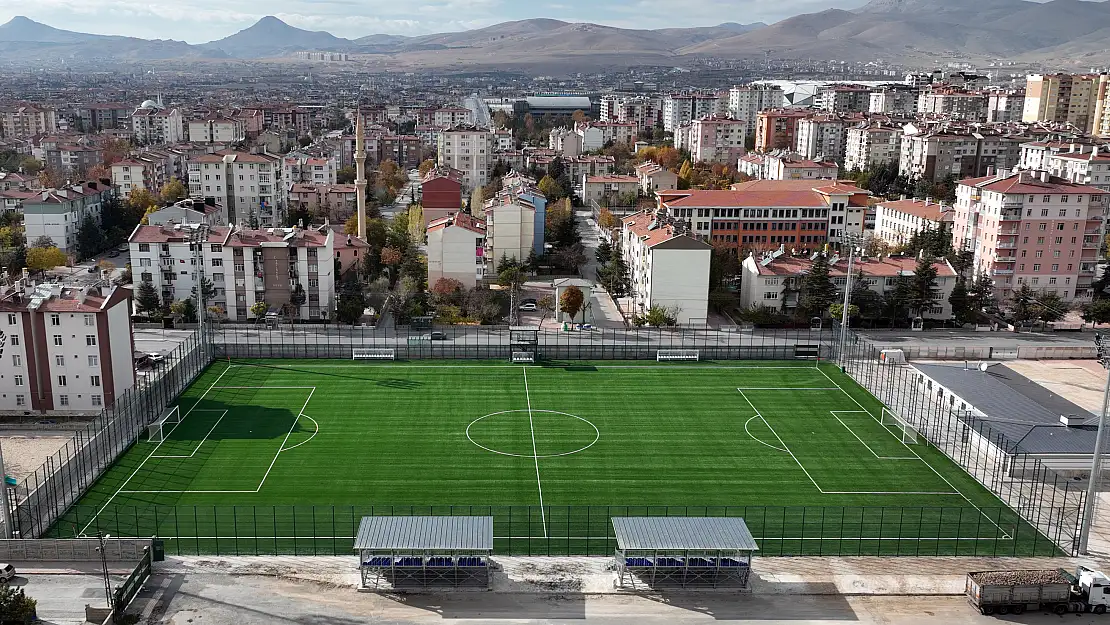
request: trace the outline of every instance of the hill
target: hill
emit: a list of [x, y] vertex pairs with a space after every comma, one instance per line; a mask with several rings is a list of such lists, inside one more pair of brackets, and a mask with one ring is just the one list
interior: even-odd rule
[[340, 38], [323, 31], [310, 31], [294, 27], [273, 16], [266, 16], [251, 26], [232, 35], [203, 45], [204, 48], [219, 50], [234, 58], [265, 58], [281, 56], [301, 50], [316, 50], [339, 51], [350, 49], [355, 44], [351, 40]]

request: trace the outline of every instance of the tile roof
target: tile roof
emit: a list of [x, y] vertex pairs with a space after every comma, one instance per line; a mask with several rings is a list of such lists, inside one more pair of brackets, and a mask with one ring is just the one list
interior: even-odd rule
[[639, 180], [636, 176], [616, 175], [604, 175], [602, 176], [590, 176], [586, 178], [586, 183], [597, 183], [601, 184], [606, 183], [627, 183], [638, 184]]
[[[919, 259], [912, 256], [903, 257], [884, 257], [880, 259], [854, 259], [853, 264], [853, 274], [860, 271], [864, 277], [897, 277], [901, 275], [912, 275]], [[808, 273], [813, 264], [809, 256], [796, 257], [785, 255], [777, 258], [765, 266], [760, 262], [756, 262], [760, 276], [796, 276]], [[830, 276], [842, 277], [847, 275], [848, 258], [842, 258], [834, 265], [830, 266]], [[946, 261], [934, 262], [938, 277], [955, 277], [956, 273]]]
[[1043, 181], [1030, 172], [1023, 171], [1015, 174], [1007, 174], [966, 179], [959, 181], [959, 185], [975, 187], [1001, 193], [1027, 194], [1050, 193], [1071, 193], [1100, 195], [1103, 191], [1095, 187], [1069, 181], [1061, 177], [1050, 176], [1047, 181]]
[[445, 217], [430, 222], [427, 228], [428, 232], [442, 229], [453, 226], [463, 228], [482, 235], [486, 235], [486, 222], [482, 220], [465, 213], [453, 213]]
[[667, 223], [657, 224], [655, 228], [650, 227], [657, 221], [656, 215], [646, 211], [622, 218], [623, 227], [627, 229], [639, 238], [647, 248], [651, 248], [676, 238], [683, 237], [693, 240], [688, 234], [678, 233], [672, 224]]
[[937, 202], [929, 202], [928, 205], [925, 201], [918, 199], [908, 199], [904, 200], [881, 202], [877, 205], [889, 210], [899, 212], [915, 216], [924, 219], [932, 221], [941, 221], [944, 214], [952, 211], [953, 208]]

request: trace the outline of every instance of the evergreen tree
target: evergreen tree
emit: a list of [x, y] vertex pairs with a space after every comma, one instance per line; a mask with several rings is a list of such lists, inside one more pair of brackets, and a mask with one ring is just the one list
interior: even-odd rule
[[829, 275], [830, 268], [828, 260], [824, 254], [819, 254], [813, 262], [809, 272], [801, 281], [801, 298], [799, 307], [807, 316], [823, 316], [830, 306], [836, 299], [836, 288]]
[[612, 251], [612, 247], [607, 240], [602, 240], [599, 244], [595, 253], [596, 262], [603, 263], [608, 262]]
[[994, 297], [994, 289], [993, 280], [985, 274], [981, 274], [975, 281], [968, 290], [971, 308], [977, 312], [985, 311], [989, 312], [997, 310], [997, 303]]
[[1025, 323], [1037, 319], [1040, 312], [1036, 303], [1036, 294], [1029, 285], [1023, 283], [1020, 288], [1014, 291], [1010, 301], [1012, 317], [1019, 323]]
[[140, 314], [150, 316], [159, 316], [162, 310], [162, 305], [160, 297], [155, 287], [151, 281], [147, 280], [142, 280], [138, 286], [135, 293], [135, 305], [136, 311]]
[[336, 317], [339, 322], [354, 325], [362, 316], [367, 304], [366, 297], [361, 284], [356, 277], [351, 276], [342, 281], [337, 304]]
[[85, 259], [94, 256], [104, 248], [105, 241], [105, 237], [100, 225], [95, 218], [91, 214], [87, 214], [82, 221], [77, 234], [77, 243], [76, 247], [77, 255], [80, 259]]
[[926, 255], [919, 259], [913, 276], [910, 280], [910, 288], [906, 304], [912, 314], [916, 316], [922, 316], [924, 310], [932, 306], [937, 293], [937, 272], [932, 258]]
[[965, 281], [963, 277], [959, 277], [948, 300], [952, 308], [952, 313], [957, 322], [961, 324], [972, 323], [977, 319], [977, 315], [972, 307], [972, 301], [967, 289]]
[[1065, 316], [1069, 312], [1070, 308], [1056, 292], [1043, 290], [1036, 295], [1035, 310], [1039, 321], [1050, 322], [1057, 321]]

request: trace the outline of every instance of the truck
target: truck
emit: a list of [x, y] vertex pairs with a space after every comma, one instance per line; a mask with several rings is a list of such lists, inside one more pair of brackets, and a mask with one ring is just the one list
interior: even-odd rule
[[968, 573], [965, 585], [965, 592], [970, 605], [984, 615], [1020, 614], [1028, 610], [1047, 610], [1059, 615], [1071, 612], [1105, 613], [1110, 602], [1110, 578], [1101, 572], [1080, 565], [1074, 575], [1063, 569], [985, 571]]

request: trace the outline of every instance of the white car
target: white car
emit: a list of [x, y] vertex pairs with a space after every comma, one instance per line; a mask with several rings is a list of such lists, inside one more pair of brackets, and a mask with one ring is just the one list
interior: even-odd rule
[[0, 563], [0, 581], [5, 582], [9, 581], [15, 577], [17, 573], [15, 568], [13, 565], [6, 563]]
[[528, 312], [533, 312], [537, 310], [537, 304], [532, 302], [527, 302], [522, 304], [517, 308], [521, 311]]

